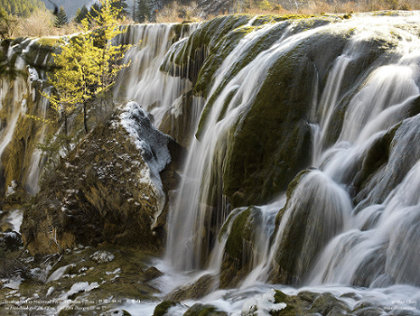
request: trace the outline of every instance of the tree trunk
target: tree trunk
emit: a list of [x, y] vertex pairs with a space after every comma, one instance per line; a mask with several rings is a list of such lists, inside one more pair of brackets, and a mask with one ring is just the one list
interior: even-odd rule
[[67, 119], [67, 115], [66, 111], [63, 112], [64, 118], [64, 122], [65, 136], [68, 136], [68, 126]]
[[87, 118], [87, 109], [85, 101], [83, 104], [83, 120], [85, 132], [86, 134], [88, 133]]

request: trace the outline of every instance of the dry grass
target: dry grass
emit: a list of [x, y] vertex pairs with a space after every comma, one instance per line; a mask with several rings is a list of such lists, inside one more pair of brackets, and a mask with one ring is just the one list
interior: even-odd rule
[[[336, 13], [362, 12], [384, 10], [420, 10], [420, 0], [363, 0], [347, 1], [331, 0], [327, 2], [327, 0], [279, 0], [275, 3], [267, 0], [237, 0], [233, 8], [231, 13], [242, 13], [255, 15], [262, 14], [274, 14], [278, 15], [289, 14], [313, 14]], [[55, 17], [49, 10], [36, 10], [29, 18], [18, 18], [16, 26], [13, 29], [13, 37], [29, 36], [33, 37], [52, 36], [71, 34], [78, 31], [77, 23], [71, 22], [63, 27], [59, 28], [54, 26]], [[193, 21], [200, 21], [204, 19], [197, 7], [196, 3], [192, 2], [188, 5], [181, 5], [176, 2], [171, 2], [157, 14], [157, 23]], [[134, 22], [128, 17], [122, 24], [130, 24]], [[206, 20], [214, 16], [205, 16]], [[223, 14], [227, 12], [219, 12]]]
[[279, 0], [277, 3], [270, 2], [269, 4], [267, 0], [245, 0], [245, 2], [240, 0], [241, 5], [236, 5], [236, 13], [259, 14], [289, 14], [293, 13], [306, 14], [339, 13], [378, 11], [381, 10], [420, 10], [420, 0], [370, 0], [348, 1], [341, 1], [335, 0], [329, 1], [323, 0], [301, 1], [298, 0], [289, 2]]
[[76, 23], [71, 22], [64, 26], [60, 28], [54, 27], [55, 17], [50, 11], [46, 10], [36, 10], [27, 18], [17, 18], [17, 24], [12, 34], [13, 37], [28, 37], [57, 36], [75, 33], [78, 29]]
[[156, 17], [156, 23], [167, 23], [174, 22], [180, 23], [185, 21], [189, 21], [196, 22], [204, 19], [199, 15], [199, 11], [195, 2], [192, 2], [188, 5], [182, 5], [176, 2], [171, 2], [165, 7], [159, 11]]

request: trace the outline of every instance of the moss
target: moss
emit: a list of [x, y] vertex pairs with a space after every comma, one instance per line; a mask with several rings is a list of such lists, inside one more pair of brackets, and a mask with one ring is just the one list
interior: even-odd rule
[[44, 37], [37, 40], [37, 44], [39, 44], [41, 46], [51, 46], [49, 47], [53, 48], [59, 44], [60, 40], [61, 39], [56, 38], [52, 38]]
[[188, 284], [176, 289], [170, 293], [165, 297], [165, 300], [176, 301], [181, 301], [189, 299], [197, 299], [201, 298], [215, 290], [217, 277], [211, 274], [205, 274], [197, 280], [192, 283]]
[[255, 247], [254, 242], [257, 229], [261, 224], [262, 218], [260, 210], [255, 207], [250, 207], [246, 209], [240, 209], [232, 211], [233, 215], [230, 216], [221, 232], [221, 235], [227, 233], [226, 226], [231, 226], [229, 232], [226, 243], [222, 262], [222, 266], [220, 278], [220, 287], [222, 288], [234, 286], [252, 269], [252, 263], [253, 253], [259, 251]]
[[191, 36], [169, 55], [162, 65], [161, 70], [179, 76], [188, 78], [195, 83], [199, 70], [204, 62], [208, 52], [212, 50], [224, 36], [234, 29], [242, 25], [246, 24], [249, 19], [247, 16], [222, 16], [205, 23], [192, 34]]
[[227, 316], [227, 313], [218, 310], [215, 306], [207, 304], [203, 305], [204, 304], [195, 304], [187, 310], [184, 314], [184, 316]]
[[171, 301], [167, 301], [165, 300], [156, 306], [153, 313], [153, 316], [164, 316], [170, 308], [177, 305], [179, 303], [177, 302]]

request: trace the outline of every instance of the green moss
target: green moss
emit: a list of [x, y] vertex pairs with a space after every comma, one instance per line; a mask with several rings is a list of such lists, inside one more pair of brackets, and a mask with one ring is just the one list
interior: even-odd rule
[[192, 34], [187, 41], [183, 42], [180, 47], [174, 50], [173, 53], [168, 55], [166, 60], [162, 65], [161, 70], [183, 77], [187, 77], [194, 82], [196, 81], [198, 75], [198, 71], [201, 67], [209, 51], [211, 51], [226, 34], [238, 27], [247, 23], [250, 17], [244, 16], [222, 16], [205, 23]]
[[203, 305], [204, 304], [195, 304], [187, 310], [184, 314], [184, 316], [227, 316], [227, 313], [218, 310], [215, 306], [207, 304]]
[[163, 301], [155, 307], [154, 311], [153, 316], [164, 316], [170, 308], [177, 305], [178, 303], [179, 302], [169, 301]]
[[227, 226], [231, 226], [229, 231], [224, 253], [220, 278], [220, 287], [224, 288], [234, 286], [249, 272], [252, 266], [252, 259], [253, 253], [258, 251], [255, 247], [254, 242], [257, 229], [261, 224], [262, 221], [261, 212], [257, 207], [250, 207], [246, 209], [237, 209], [233, 211], [231, 216], [229, 217], [221, 231], [221, 236], [227, 233]]
[[57, 38], [53, 38], [43, 37], [45, 38], [41, 38], [36, 42], [41, 46], [48, 46], [53, 47], [58, 45], [61, 40]]

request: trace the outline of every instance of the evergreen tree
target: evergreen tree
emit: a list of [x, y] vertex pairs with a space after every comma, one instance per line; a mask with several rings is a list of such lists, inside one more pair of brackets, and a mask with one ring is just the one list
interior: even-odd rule
[[83, 5], [81, 9], [79, 8], [77, 11], [76, 15], [74, 19], [75, 22], [80, 23], [85, 19], [88, 17], [89, 11], [86, 6], [87, 5]]
[[6, 38], [10, 38], [12, 36], [13, 32], [17, 26], [17, 19], [6, 12], [6, 10], [1, 7], [0, 8], [0, 37], [4, 39]]
[[10, 15], [26, 17], [30, 15], [34, 10], [41, 9], [41, 10], [46, 8], [45, 7], [44, 3], [39, 0], [0, 0], [0, 7], [2, 8]]
[[68, 23], [68, 19], [64, 9], [63, 7], [60, 7], [57, 13], [55, 22], [55, 26], [59, 28], [67, 24]]
[[117, 0], [112, 3], [112, 8], [119, 11], [118, 19], [128, 15], [127, 7], [128, 7], [125, 0]]
[[137, 3], [137, 8], [136, 17], [135, 21], [142, 23], [146, 21], [146, 20], [150, 20], [150, 10], [149, 1], [147, 0], [138, 0]]

